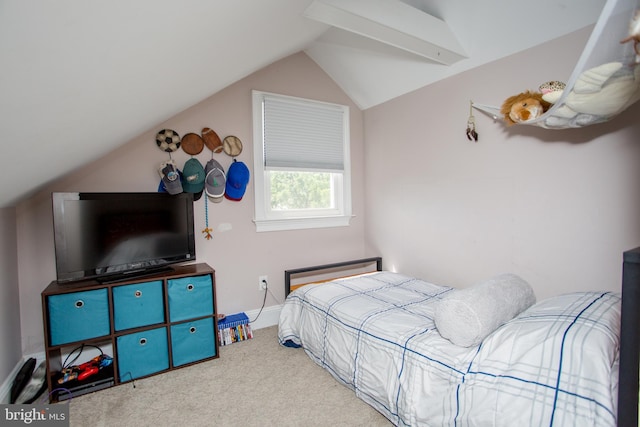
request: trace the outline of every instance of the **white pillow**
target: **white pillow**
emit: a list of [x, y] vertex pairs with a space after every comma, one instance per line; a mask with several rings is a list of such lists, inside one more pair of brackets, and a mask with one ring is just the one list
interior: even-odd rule
[[501, 274], [467, 288], [453, 290], [438, 303], [435, 314], [435, 324], [440, 334], [454, 344], [466, 347], [478, 345], [482, 340], [503, 324], [510, 320], [535, 303], [536, 299], [532, 288], [526, 281], [514, 274]]

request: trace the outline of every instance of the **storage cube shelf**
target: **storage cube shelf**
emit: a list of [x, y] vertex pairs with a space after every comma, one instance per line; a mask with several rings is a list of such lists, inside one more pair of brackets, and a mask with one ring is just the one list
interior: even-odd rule
[[168, 290], [170, 321], [175, 322], [196, 317], [211, 315], [213, 314], [212, 305], [212, 289], [210, 276], [195, 276], [168, 280]]
[[114, 313], [114, 326], [116, 331], [160, 323], [164, 322], [165, 317], [164, 314], [163, 281], [152, 281], [152, 282], [115, 286], [112, 289]]
[[169, 368], [168, 344], [167, 331], [166, 327], [158, 328], [120, 336], [116, 337], [117, 347], [118, 371], [121, 382], [135, 379], [153, 374], [165, 370]]
[[194, 321], [171, 325], [172, 346], [173, 362], [174, 366], [181, 366], [195, 361], [201, 359], [212, 357], [216, 353], [214, 326], [213, 318], [210, 317]]
[[50, 322], [50, 341], [52, 345], [58, 345], [106, 335], [110, 333], [110, 322], [107, 289], [95, 289], [97, 290], [84, 291], [67, 294], [53, 295], [47, 300]]
[[[67, 385], [71, 388], [71, 397], [207, 360], [219, 358], [219, 346], [217, 336], [217, 326], [214, 270], [205, 263], [174, 267], [173, 271], [116, 283], [103, 284], [92, 280], [67, 284], [59, 284], [54, 281], [42, 293], [42, 300], [47, 366], [47, 380], [49, 392]], [[57, 382], [65, 363], [64, 353], [70, 348], [79, 348], [83, 346], [111, 348], [113, 360], [108, 372], [114, 372], [104, 379], [106, 370], [82, 380], [76, 380], [61, 384]], [[51, 397], [51, 402], [69, 398], [53, 393]], [[82, 354], [73, 365], [79, 365], [86, 361]]]

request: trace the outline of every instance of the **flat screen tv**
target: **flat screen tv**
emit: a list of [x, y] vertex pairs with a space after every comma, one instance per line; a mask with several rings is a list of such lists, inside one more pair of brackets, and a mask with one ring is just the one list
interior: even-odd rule
[[193, 212], [193, 196], [190, 192], [171, 196], [167, 193], [105, 193], [55, 192], [52, 196], [54, 235], [57, 279], [58, 283], [71, 282], [93, 278], [101, 282], [115, 282], [139, 275], [143, 275], [171, 269], [170, 264], [196, 260]]

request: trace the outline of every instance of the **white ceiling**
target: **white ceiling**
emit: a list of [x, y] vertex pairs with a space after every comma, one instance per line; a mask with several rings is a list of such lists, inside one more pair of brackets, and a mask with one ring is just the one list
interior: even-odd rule
[[[302, 14], [314, 0], [0, 0], [0, 127], [4, 154], [0, 184], [0, 207], [12, 206], [41, 186], [97, 158], [244, 77], [284, 57], [303, 50], [326, 71], [360, 108], [366, 109], [436, 81], [552, 39], [594, 23], [605, 0], [448, 0], [402, 0], [419, 14], [426, 13], [445, 21], [468, 57], [447, 67], [402, 49], [307, 18]], [[369, 0], [344, 0], [370, 5]]]

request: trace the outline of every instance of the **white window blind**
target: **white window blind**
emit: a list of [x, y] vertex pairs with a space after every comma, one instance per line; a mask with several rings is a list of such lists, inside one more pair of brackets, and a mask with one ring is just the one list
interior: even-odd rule
[[263, 102], [263, 129], [264, 165], [266, 169], [273, 168], [285, 168], [336, 171], [344, 171], [344, 164], [345, 122], [347, 111], [343, 106], [320, 103], [310, 103], [297, 99], [278, 98], [266, 95]]

